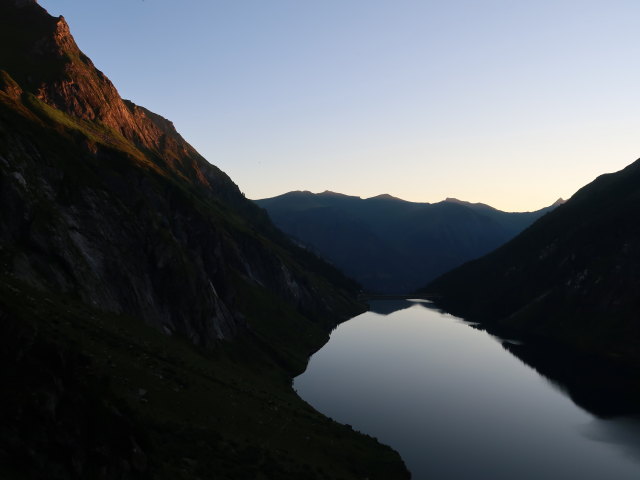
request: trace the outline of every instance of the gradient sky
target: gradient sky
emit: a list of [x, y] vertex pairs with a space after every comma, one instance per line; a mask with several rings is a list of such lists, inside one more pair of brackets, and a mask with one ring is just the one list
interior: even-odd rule
[[367, 197], [387, 193], [409, 200], [435, 202], [449, 196], [486, 203], [505, 210], [533, 210], [568, 196], [600, 174], [621, 169], [639, 156], [638, 128], [640, 111], [640, 2], [636, 0], [474, 0], [170, 0], [39, 0], [52, 15], [64, 15], [80, 47], [114, 83], [122, 95], [172, 120], [181, 134], [210, 161], [227, 172], [249, 198], [271, 197], [291, 190], [334, 191]]

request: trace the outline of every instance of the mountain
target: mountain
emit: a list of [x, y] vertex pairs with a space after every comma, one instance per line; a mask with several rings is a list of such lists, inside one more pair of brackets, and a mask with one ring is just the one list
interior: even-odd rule
[[409, 293], [425, 284], [425, 279], [431, 279], [469, 260], [487, 253], [510, 239], [556, 205], [535, 212], [515, 213], [503, 212], [483, 204], [473, 204], [450, 198], [436, 204], [408, 202], [385, 194], [366, 199], [327, 191], [317, 194], [306, 191], [297, 191], [255, 202], [266, 209], [274, 223], [295, 240], [328, 260], [347, 274], [360, 282], [366, 290], [381, 293]]
[[580, 190], [568, 201], [540, 219], [510, 242], [486, 256], [466, 264], [440, 277], [423, 290], [439, 295], [438, 304], [445, 309], [466, 318], [483, 322], [487, 325], [532, 337], [547, 339], [592, 354], [635, 364], [640, 363], [640, 355], [637, 348], [640, 337], [640, 323], [637, 318], [640, 311], [640, 227], [636, 219], [640, 211], [640, 160], [618, 172], [602, 175]]
[[120, 97], [115, 87], [78, 48], [63, 17], [53, 18], [33, 0], [0, 1], [0, 319], [0, 379], [4, 391], [0, 404], [0, 477], [5, 478], [404, 478], [408, 475], [397, 453], [320, 415], [294, 394], [290, 378], [304, 369], [309, 355], [325, 342], [332, 327], [363, 308], [353, 300], [357, 285], [314, 255], [297, 247], [273, 226], [265, 213], [244, 197], [229, 177], [198, 154], [163, 117]]

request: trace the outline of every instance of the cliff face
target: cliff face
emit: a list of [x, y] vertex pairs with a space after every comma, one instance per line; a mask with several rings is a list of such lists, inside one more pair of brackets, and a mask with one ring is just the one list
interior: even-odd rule
[[6, 393], [0, 396], [0, 478], [86, 479], [301, 478], [409, 478], [397, 452], [322, 416], [294, 394], [289, 379], [304, 368], [310, 354], [325, 342], [332, 326], [363, 308], [353, 300], [357, 286], [323, 261], [293, 245], [222, 171], [205, 161], [176, 131], [169, 121], [120, 97], [110, 81], [79, 51], [64, 19], [50, 17], [34, 0], [0, 0], [0, 362], [0, 381]]
[[71, 294], [88, 304], [110, 312], [131, 314], [170, 333], [185, 335], [195, 343], [209, 345], [220, 339], [230, 339], [248, 326], [243, 304], [236, 293], [249, 287], [263, 290], [291, 305], [302, 314], [326, 326], [354, 307], [345, 291], [336, 290], [315, 270], [322, 269], [343, 287], [354, 288], [351, 283], [301, 250], [297, 250], [272, 226], [263, 212], [243, 197], [236, 185], [221, 171], [206, 161], [179, 135], [169, 121], [122, 98], [112, 84], [78, 48], [64, 19], [51, 17], [34, 2], [4, 2], [0, 7], [0, 173], [2, 269], [39, 288]]
[[640, 160], [619, 172], [603, 175], [579, 191], [566, 203], [539, 220], [509, 243], [481, 259], [469, 263], [444, 275], [425, 288], [428, 292], [441, 294], [440, 305], [456, 314], [521, 333], [552, 339], [586, 351], [640, 365], [637, 346], [640, 339], [640, 298], [638, 294], [640, 287], [640, 227], [637, 220], [640, 209]]
[[[205, 187], [218, 183], [230, 183], [228, 177], [207, 163], [176, 131], [171, 122], [147, 110], [121, 98], [110, 80], [93, 65], [92, 61], [81, 52], [74, 40], [65, 19], [49, 17], [42, 8], [33, 3], [22, 8], [4, 10], [5, 41], [13, 43], [11, 59], [5, 56], [6, 68], [23, 88], [47, 104], [75, 118], [100, 124], [105, 129], [99, 139], [107, 143], [126, 140], [147, 153], [159, 155], [168, 168]], [[15, 42], [15, 29], [20, 29], [19, 41]], [[235, 186], [225, 185], [240, 195]]]

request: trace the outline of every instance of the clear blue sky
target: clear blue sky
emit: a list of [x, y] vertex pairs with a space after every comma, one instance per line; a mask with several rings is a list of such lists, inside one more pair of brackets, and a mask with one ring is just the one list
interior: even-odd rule
[[65, 16], [80, 47], [110, 77], [123, 96], [172, 120], [182, 135], [210, 161], [228, 173], [249, 198], [263, 198], [294, 190], [331, 190], [366, 197], [386, 192], [408, 200], [435, 202], [449, 196], [484, 202], [505, 210], [533, 210], [553, 202], [557, 197], [568, 197], [599, 174], [620, 169], [640, 156], [640, 32], [640, 0], [539, 0], [201, 0], [39, 0], [51, 14]]

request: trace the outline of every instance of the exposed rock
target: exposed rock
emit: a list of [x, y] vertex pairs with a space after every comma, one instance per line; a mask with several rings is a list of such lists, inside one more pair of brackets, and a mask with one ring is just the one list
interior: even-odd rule
[[6, 71], [0, 69], [0, 92], [1, 92], [7, 95], [12, 99], [15, 100], [19, 99], [23, 92], [23, 91], [17, 83]]
[[265, 289], [310, 317], [329, 319], [346, 304], [343, 298], [328, 295], [338, 301], [322, 299], [326, 292], [320, 292], [306, 263], [311, 257], [293, 247], [270, 223], [264, 213], [247, 200], [227, 175], [206, 161], [177, 133], [171, 121], [121, 98], [113, 85], [78, 48], [63, 17], [53, 18], [37, 5], [31, 9], [1, 8], [4, 20], [25, 33], [17, 42], [9, 29], [0, 29], [0, 40], [8, 44], [14, 41], [21, 61], [6, 57], [7, 71], [0, 72], [0, 89], [7, 96], [0, 119], [0, 154], [7, 166], [0, 179], [2, 205], [0, 243], [14, 251], [8, 271], [31, 284], [77, 296], [87, 303], [112, 312], [129, 314], [204, 346], [233, 337], [248, 326], [236, 298], [238, 285], [247, 282]]
[[[232, 478], [327, 478], [319, 473], [309, 476], [309, 462], [319, 468], [335, 463], [335, 478], [405, 478], [409, 476], [398, 455], [369, 438], [344, 431], [296, 397], [287, 380], [305, 366], [309, 355], [323, 344], [335, 323], [362, 309], [354, 300], [356, 285], [316, 257], [296, 247], [271, 224], [265, 212], [246, 199], [228, 176], [202, 158], [175, 130], [170, 121], [120, 98], [110, 81], [79, 51], [64, 19], [51, 17], [36, 3], [18, 9], [13, 2], [0, 2], [0, 112], [0, 337], [1, 383], [7, 391], [0, 399], [0, 477], [67, 479]], [[281, 430], [275, 446], [271, 430], [255, 425], [282, 421], [296, 418], [295, 429], [323, 432], [325, 449], [299, 451], [296, 433]], [[277, 402], [281, 411], [261, 412], [262, 405]], [[184, 339], [207, 348], [189, 348]]]

